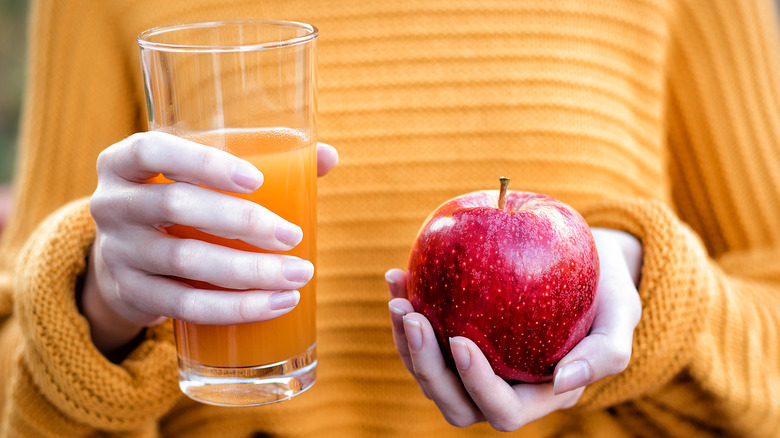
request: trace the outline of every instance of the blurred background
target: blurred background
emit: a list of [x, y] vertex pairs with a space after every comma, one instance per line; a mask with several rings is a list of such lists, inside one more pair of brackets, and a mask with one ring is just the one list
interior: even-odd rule
[[29, 0], [0, 0], [0, 185], [7, 184], [11, 180], [15, 155], [15, 149], [24, 83], [27, 17], [27, 13]]

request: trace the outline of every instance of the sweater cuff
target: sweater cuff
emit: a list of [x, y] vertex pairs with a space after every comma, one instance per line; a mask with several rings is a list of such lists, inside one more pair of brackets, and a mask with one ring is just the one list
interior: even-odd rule
[[696, 234], [680, 221], [667, 206], [657, 201], [645, 199], [628, 198], [602, 200], [585, 206], [579, 210], [591, 226], [614, 229], [630, 233], [641, 241], [644, 255], [639, 290], [643, 314], [634, 334], [631, 360], [625, 371], [588, 386], [580, 400], [580, 407], [602, 409], [656, 390], [671, 380], [688, 365], [694, 352], [698, 334], [702, 331], [710, 301], [708, 289], [712, 286], [713, 277], [708, 269], [709, 263], [704, 246]]
[[22, 361], [39, 393], [64, 414], [78, 422], [106, 430], [123, 430], [136, 429], [164, 415], [181, 396], [178, 388], [176, 354], [169, 323], [147, 330], [146, 339], [119, 365], [113, 364], [102, 355], [91, 342], [89, 322], [79, 313], [76, 303], [76, 287], [87, 266], [86, 260], [95, 236], [95, 225], [89, 212], [87, 199], [81, 199], [63, 207], [38, 227], [24, 249], [18, 268], [14, 300], [15, 308], [23, 333]]

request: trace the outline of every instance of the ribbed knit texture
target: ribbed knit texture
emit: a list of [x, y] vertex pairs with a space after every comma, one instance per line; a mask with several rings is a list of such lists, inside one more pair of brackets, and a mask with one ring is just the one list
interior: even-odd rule
[[[635, 336], [632, 361], [625, 372], [589, 386], [577, 407], [526, 426], [517, 436], [576, 436], [773, 437], [780, 428], [780, 155], [780, 51], [775, 13], [770, 0], [675, 0], [373, 1], [119, 0], [108, 2], [39, 0], [32, 7], [30, 70], [17, 183], [17, 215], [4, 233], [0, 257], [0, 333], [1, 437], [63, 436], [208, 437], [249, 437], [259, 432], [286, 437], [472, 437], [492, 434], [485, 424], [461, 430], [448, 425], [401, 364], [392, 342], [383, 274], [390, 267], [405, 267], [411, 242], [427, 214], [446, 199], [468, 191], [496, 188], [499, 176], [510, 176], [513, 189], [548, 193], [578, 208], [592, 225], [626, 230], [641, 238], [645, 253], [640, 292], [644, 312]], [[104, 359], [90, 343], [88, 325], [75, 306], [75, 288], [94, 234], [86, 198], [96, 187], [95, 160], [101, 149], [145, 127], [145, 109], [135, 36], [143, 30], [163, 24], [242, 17], [293, 19], [319, 26], [319, 138], [338, 147], [342, 162], [319, 185], [318, 326], [319, 376], [314, 388], [290, 401], [258, 408], [222, 409], [192, 402], [180, 395], [176, 383], [176, 358], [168, 323], [152, 329], [140, 347], [118, 366]]]

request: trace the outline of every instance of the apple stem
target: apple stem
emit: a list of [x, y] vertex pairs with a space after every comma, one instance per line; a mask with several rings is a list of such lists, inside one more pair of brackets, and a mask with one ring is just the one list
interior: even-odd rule
[[506, 195], [510, 179], [506, 177], [500, 177], [500, 188], [498, 200], [498, 209], [505, 210]]

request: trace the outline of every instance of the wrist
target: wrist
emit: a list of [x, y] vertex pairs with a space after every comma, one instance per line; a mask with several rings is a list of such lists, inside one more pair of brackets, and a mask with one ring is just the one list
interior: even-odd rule
[[113, 362], [120, 363], [143, 339], [144, 326], [130, 321], [121, 316], [108, 304], [99, 288], [94, 261], [93, 252], [90, 256], [80, 289], [77, 293], [77, 302], [79, 309], [89, 323], [92, 341], [96, 348], [107, 358]]

